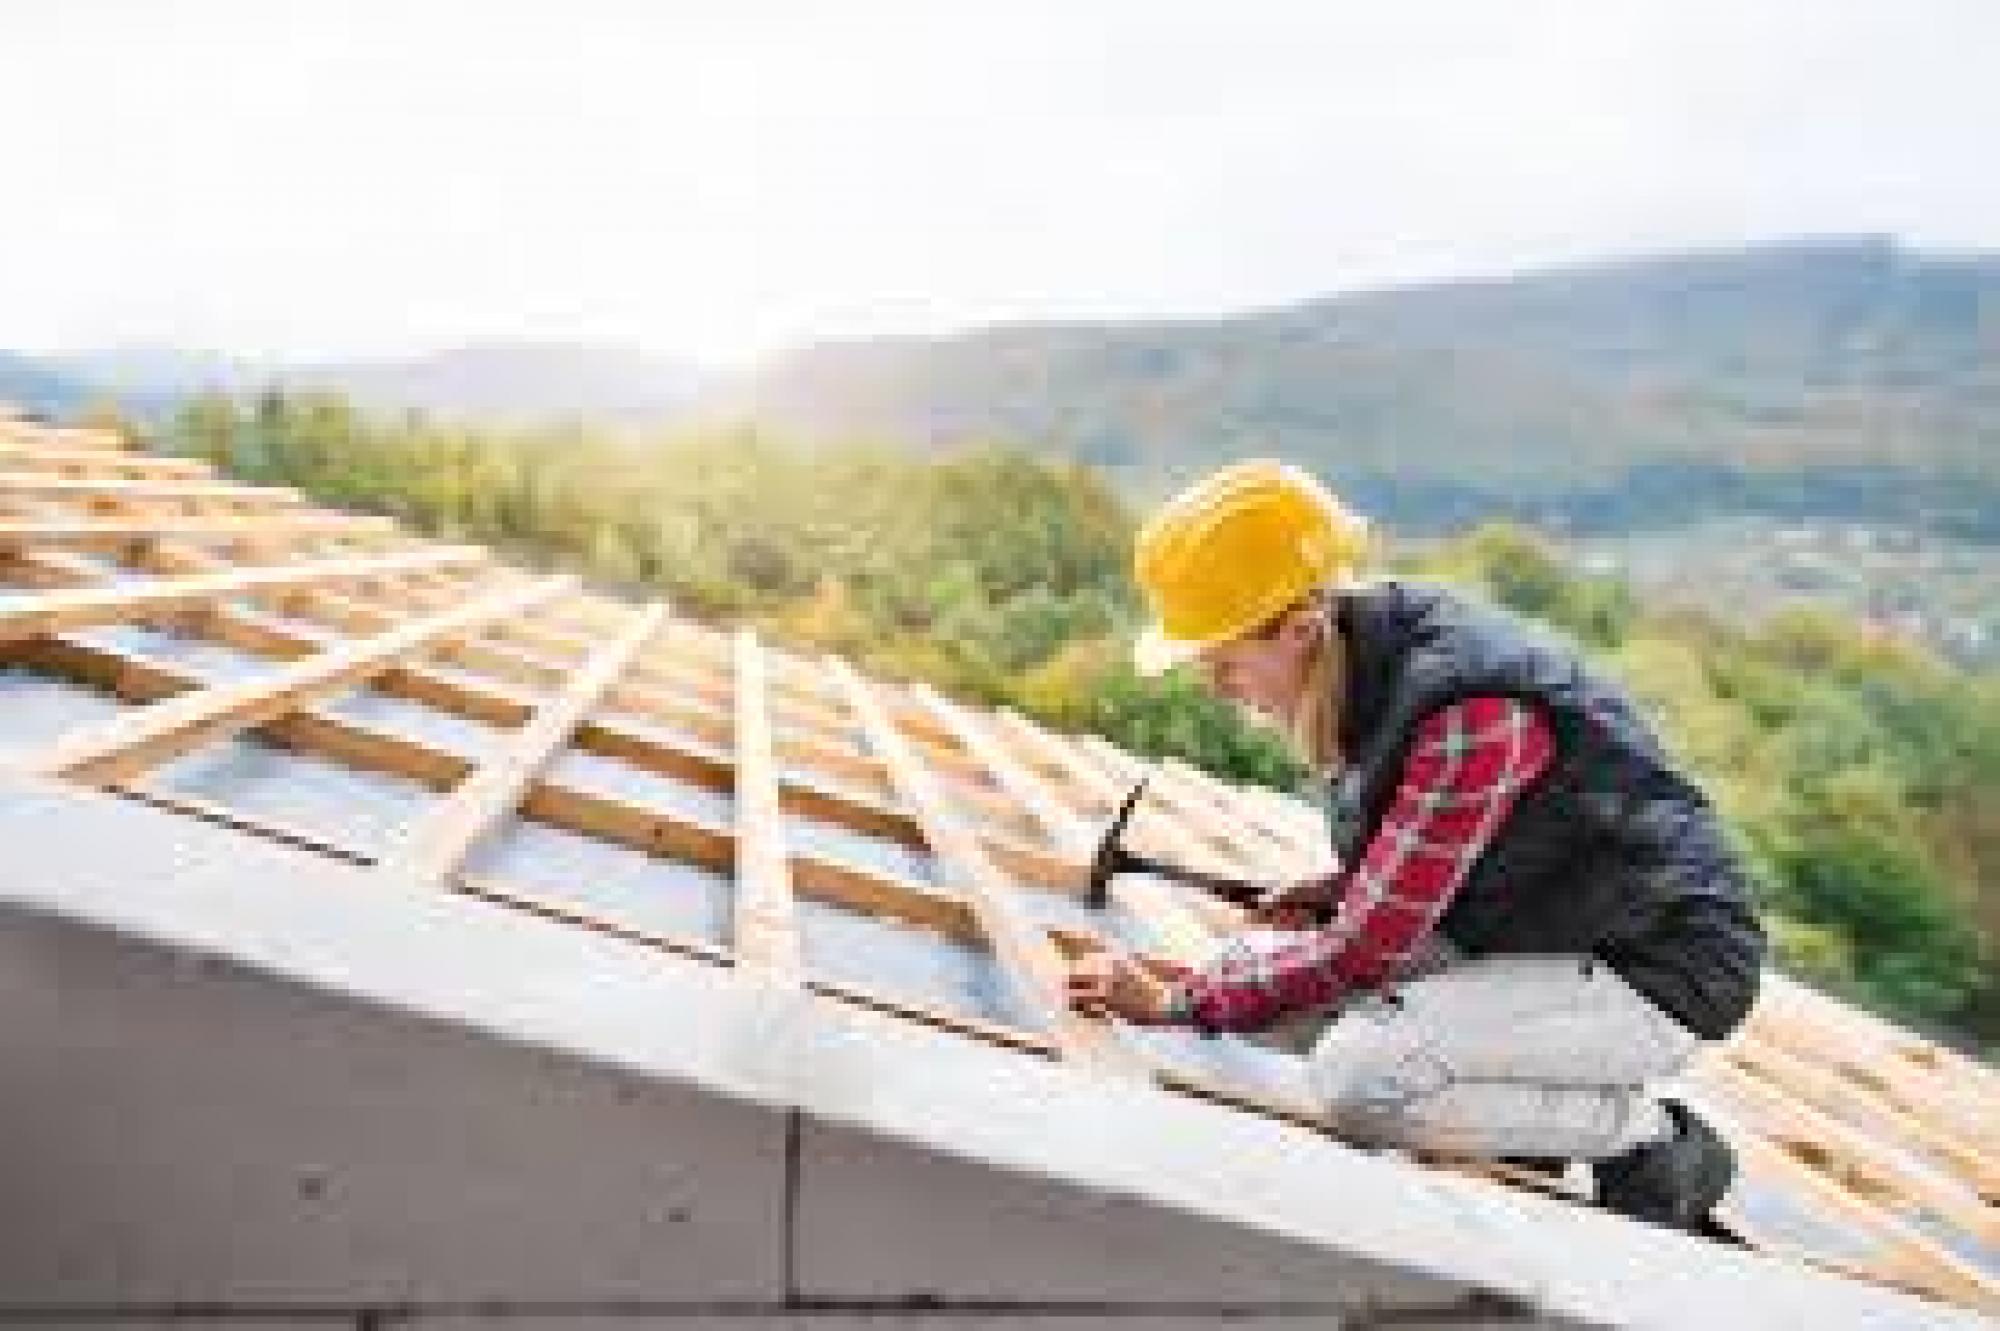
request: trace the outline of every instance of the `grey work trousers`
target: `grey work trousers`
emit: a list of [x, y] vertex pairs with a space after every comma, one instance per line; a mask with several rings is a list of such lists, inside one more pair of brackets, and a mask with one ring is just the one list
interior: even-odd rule
[[1441, 969], [1351, 998], [1310, 1043], [1308, 1078], [1338, 1134], [1365, 1144], [1469, 1156], [1545, 1156], [1590, 1160], [1616, 1154], [1657, 1134], [1663, 1123], [1653, 1084], [1683, 1072], [1703, 1041], [1631, 987], [1602, 961], [1583, 957], [1513, 955], [1447, 962]]

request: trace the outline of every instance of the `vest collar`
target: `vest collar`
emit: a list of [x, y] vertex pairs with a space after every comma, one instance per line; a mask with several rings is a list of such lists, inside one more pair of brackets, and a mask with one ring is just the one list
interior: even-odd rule
[[1410, 625], [1420, 612], [1408, 586], [1393, 579], [1342, 589], [1336, 597], [1336, 618], [1345, 643], [1344, 695], [1340, 711], [1341, 750], [1352, 763], [1369, 751], [1374, 732], [1388, 710], [1411, 639]]

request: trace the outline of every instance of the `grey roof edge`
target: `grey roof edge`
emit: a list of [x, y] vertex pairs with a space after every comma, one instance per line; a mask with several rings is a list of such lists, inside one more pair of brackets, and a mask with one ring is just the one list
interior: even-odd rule
[[107, 794], [0, 774], [0, 840], [14, 860], [0, 882], [0, 903], [203, 954], [322, 990], [755, 1103], [790, 1107], [944, 1154], [1139, 1200], [1499, 1293], [1548, 1312], [1606, 1326], [1985, 1327], [1985, 1319], [1884, 1288], [1638, 1226], [1562, 1203], [1367, 1154], [1291, 1126], [1130, 1082], [1114, 1081], [763, 981], [750, 974], [657, 952], [456, 894], [399, 893], [354, 867]]

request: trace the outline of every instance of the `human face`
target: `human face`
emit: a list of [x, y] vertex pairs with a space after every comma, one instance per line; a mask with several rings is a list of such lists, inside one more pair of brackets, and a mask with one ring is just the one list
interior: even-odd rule
[[1254, 633], [1205, 648], [1193, 663], [1212, 692], [1251, 711], [1270, 723], [1285, 724], [1295, 712], [1305, 686], [1316, 633], [1311, 614], [1296, 608]]

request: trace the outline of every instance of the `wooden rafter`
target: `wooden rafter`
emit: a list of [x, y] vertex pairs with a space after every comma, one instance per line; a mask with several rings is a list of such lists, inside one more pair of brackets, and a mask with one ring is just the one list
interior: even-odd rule
[[[1704, 1112], [1723, 1125], [1740, 1156], [1744, 1171], [1768, 1186], [1777, 1187], [1821, 1215], [1835, 1217], [1846, 1226], [1873, 1240], [1876, 1248], [1865, 1256], [1845, 1256], [1828, 1262], [1856, 1274], [1913, 1289], [1925, 1290], [1960, 1304], [2000, 1315], [2000, 1283], [1949, 1251], [1904, 1220], [1886, 1212], [1828, 1175], [1738, 1122], [1711, 1100], [1704, 1104]], [[1767, 1237], [1766, 1244], [1783, 1244], [1782, 1238]], [[1751, 1235], [1762, 1238], [1752, 1221]]]
[[[656, 718], [701, 733], [702, 714], [677, 710], [673, 698], [648, 694], [648, 706], [612, 715], [601, 712], [581, 725], [576, 737], [578, 747], [706, 788], [728, 790], [732, 778], [726, 753], [702, 754], [644, 726]], [[978, 937], [965, 906], [911, 882], [879, 877], [840, 862], [795, 854], [792, 868], [799, 885], [826, 899], [860, 910], [886, 912], [969, 939]], [[512, 727], [524, 722], [539, 701], [500, 676], [434, 669], [419, 661], [403, 661], [370, 682], [375, 689], [489, 724]], [[275, 724], [278, 737], [309, 749], [321, 742], [338, 746], [339, 759], [448, 787], [465, 775], [449, 755], [340, 728], [328, 718], [293, 718]], [[923, 835], [906, 814], [863, 797], [844, 784], [837, 790], [793, 784], [785, 803], [827, 821], [919, 848]], [[251, 654], [292, 661], [325, 649], [326, 639], [266, 615], [215, 605], [203, 616], [203, 634]], [[41, 659], [83, 666], [85, 674], [144, 702], [197, 686], [199, 681], [156, 665], [143, 666], [70, 642], [54, 655], [44, 651]], [[329, 617], [347, 633], [379, 633], [407, 619], [407, 613], [352, 593], [321, 591], [313, 593], [310, 611]], [[654, 825], [596, 809], [591, 827], [575, 827], [646, 850]], [[154, 551], [176, 568], [226, 568], [216, 555], [168, 545]], [[810, 771], [852, 777], [832, 754], [793, 744], [789, 755]], [[704, 849], [718, 845], [708, 831], [673, 832], [669, 839]], [[453, 660], [489, 664], [462, 639], [445, 646]], [[142, 680], [150, 691], [135, 696], [129, 686]], [[726, 746], [730, 735], [718, 734], [711, 741]], [[631, 716], [636, 727], [617, 718]]]
[[425, 618], [374, 638], [335, 648], [276, 669], [267, 677], [207, 687], [145, 707], [67, 735], [18, 761], [22, 769], [37, 774], [98, 783], [127, 779], [196, 746], [248, 728], [364, 680], [394, 665], [398, 659], [439, 639], [467, 631], [560, 592], [571, 584], [568, 578], [553, 578], [513, 585], [457, 610]]
[[746, 629], [735, 637], [735, 788], [737, 819], [733, 945], [739, 956], [766, 972], [796, 983], [802, 966], [778, 780], [775, 770], [766, 702], [767, 674], [763, 651], [755, 635]]
[[1821, 1169], [1837, 1173], [1846, 1187], [1879, 1201], [1900, 1198], [2000, 1251], [2000, 1209], [1985, 1203], [1963, 1181], [1839, 1119], [1791, 1099], [1778, 1085], [1727, 1059], [1709, 1059], [1701, 1064], [1701, 1078], [1714, 1094], [1726, 1100], [1739, 1119], [1751, 1123], [1760, 1134], [1803, 1159], [1819, 1162]]
[[113, 549], [145, 541], [184, 539], [247, 539], [302, 536], [359, 536], [394, 532], [393, 519], [377, 516], [307, 512], [294, 515], [162, 518], [127, 520], [0, 520], [0, 550], [57, 547], [77, 549]]
[[110, 477], [87, 477], [52, 475], [44, 472], [0, 470], [0, 498], [129, 503], [140, 501], [165, 501], [180, 505], [195, 503], [219, 503], [277, 509], [301, 506], [305, 496], [290, 488], [215, 481], [175, 479], [145, 480]]
[[1725, 1053], [1743, 1062], [1753, 1072], [1783, 1087], [1787, 1094], [1815, 1108], [1870, 1131], [1890, 1133], [1918, 1151], [1948, 1168], [1991, 1204], [2000, 1203], [2000, 1161], [1979, 1144], [1905, 1112], [1902, 1104], [1842, 1075], [1819, 1058], [1805, 1057], [1765, 1038], [1754, 1027], [1736, 1033]]
[[[365, 598], [346, 591], [310, 587], [299, 589], [299, 609], [349, 635], [384, 632], [409, 618], [409, 604]], [[478, 636], [465, 635], [434, 646], [433, 654], [475, 671], [540, 692], [560, 683], [564, 672], [530, 662], [511, 649]], [[208, 572], [228, 570], [232, 562], [215, 554], [177, 543], [164, 543], [148, 548], [144, 560], [150, 567], [173, 572]], [[212, 617], [217, 634], [252, 651], [271, 651], [258, 643], [274, 640], [269, 626], [254, 624], [234, 612], [218, 609]], [[423, 598], [426, 607], [437, 602], [440, 609], [457, 602], [469, 589], [461, 586], [449, 593]]]
[[[1085, 878], [1102, 828], [1086, 821], [1064, 804], [1042, 778], [1012, 756], [989, 728], [988, 718], [977, 715], [920, 685], [917, 695], [984, 765], [999, 786], [1043, 820], [1053, 840], [1072, 849]], [[1181, 964], [1195, 965], [1206, 959], [1217, 941], [1212, 930], [1177, 899], [1166, 885], [1149, 875], [1121, 874], [1109, 884], [1109, 897], [1145, 926], [1157, 952]]]
[[1048, 937], [1021, 912], [1007, 883], [971, 833], [955, 819], [938, 794], [933, 776], [920, 766], [907, 741], [893, 725], [871, 685], [842, 660], [829, 657], [826, 666], [841, 685], [873, 748], [887, 765], [893, 784], [924, 830], [927, 841], [970, 900], [981, 927], [1012, 987], [1067, 1057], [1100, 1069], [1136, 1076], [1146, 1074], [1145, 1064], [1117, 1039], [1112, 1027], [1087, 1020], [1069, 1009], [1065, 997], [1066, 965]]
[[192, 458], [141, 454], [86, 447], [53, 446], [21, 439], [0, 440], [0, 463], [63, 474], [78, 474], [111, 477], [123, 476], [190, 479], [213, 475], [206, 462]]
[[157, 580], [113, 587], [91, 587], [17, 594], [0, 592], [0, 641], [125, 620], [168, 609], [202, 606], [234, 596], [332, 585], [387, 576], [423, 568], [479, 566], [487, 559], [484, 551], [474, 547], [434, 547], [390, 555], [303, 562], [290, 565]]
[[[521, 801], [522, 815], [651, 854], [669, 855], [726, 875], [733, 865], [733, 830], [678, 813], [643, 807], [601, 790], [583, 790], [546, 776], [535, 780]], [[260, 724], [257, 731], [282, 744], [351, 766], [408, 778], [440, 791], [450, 791], [472, 774], [470, 760], [422, 739], [320, 711], [289, 713]], [[973, 943], [981, 936], [965, 901], [920, 882], [801, 848], [792, 853], [793, 880], [801, 890], [852, 910], [887, 914]], [[34, 668], [90, 682], [137, 703], [153, 703], [201, 687], [200, 678], [183, 667], [61, 637], [34, 641], [16, 648], [17, 660]], [[730, 781], [729, 767], [599, 715], [584, 722], [576, 736], [577, 746], [700, 786], [724, 790]], [[371, 683], [448, 711], [506, 726], [530, 716], [534, 706], [468, 679], [438, 676], [411, 662], [378, 677]], [[834, 802], [822, 807], [838, 821], [864, 825], [868, 816], [895, 816]], [[310, 638], [296, 640], [316, 650]]]
[[[462, 872], [455, 891], [524, 912], [682, 956], [725, 965], [737, 959], [727, 952], [701, 940], [606, 918], [500, 878]], [[252, 815], [199, 796], [116, 784], [111, 789], [127, 798], [365, 868], [375, 863], [373, 856], [262, 814]], [[958, 1014], [946, 1014], [856, 984], [809, 977], [802, 984], [813, 993], [1017, 1051], [1047, 1057], [1056, 1056], [1055, 1046], [1029, 1032]]]
[[1751, 1026], [1761, 1038], [1809, 1052], [1833, 1064], [1842, 1075], [1940, 1131], [1974, 1139], [2000, 1138], [2000, 1085], [1991, 1072], [1951, 1051], [1906, 1032], [1890, 1032], [1885, 1025], [1843, 1008], [1778, 974], [1766, 982]]
[[0, 403], [0, 440], [18, 440], [45, 447], [85, 449], [95, 452], [124, 451], [129, 442], [120, 430], [97, 426], [49, 424], [15, 418]]
[[[522, 685], [539, 693], [562, 678], [544, 666], [529, 665], [505, 645], [467, 636], [442, 645], [433, 653], [496, 682], [490, 687], [403, 665], [376, 682], [378, 688], [484, 721], [511, 725], [522, 707], [513, 690]], [[831, 748], [817, 738], [779, 740], [776, 749], [795, 765], [838, 779], [840, 791], [792, 789], [786, 801], [821, 816], [915, 847], [923, 845], [922, 833], [911, 818], [876, 801], [872, 792], [885, 789], [879, 761], [858, 751]], [[604, 708], [643, 720], [660, 720], [707, 735], [718, 746], [734, 743], [724, 728], [714, 724], [721, 715], [685, 697], [619, 682], [608, 693]], [[727, 769], [702, 764], [667, 743], [642, 744], [616, 727], [589, 724], [580, 732], [579, 744], [720, 789], [728, 783]], [[256, 615], [217, 606], [208, 612], [204, 632], [244, 651], [290, 659], [319, 648], [313, 639]], [[377, 633], [405, 619], [407, 613], [355, 595], [308, 588], [310, 612], [329, 618], [345, 633]], [[1050, 854], [1012, 840], [996, 828], [983, 829], [989, 850], [1009, 872], [1052, 887], [1074, 883], [1076, 869]], [[226, 561], [207, 553], [166, 544], [155, 551], [171, 568], [226, 568]]]
[[516, 808], [523, 794], [565, 745], [640, 647], [657, 632], [665, 616], [665, 606], [656, 604], [636, 614], [624, 632], [601, 647], [559, 693], [542, 704], [529, 721], [413, 829], [405, 842], [378, 867], [381, 874], [423, 886], [445, 882], [460, 868], [475, 845]]
[[1187, 806], [1208, 812], [1218, 834], [1226, 837], [1264, 872], [1281, 877], [1310, 871], [1328, 859], [1328, 833], [1323, 821], [1309, 820], [1303, 828], [1293, 821], [1278, 827], [1264, 809], [1258, 807], [1248, 791], [1200, 770], [1177, 758], [1168, 758], [1161, 765], [1174, 798]]
[[1088, 837], [1074, 813], [1062, 807], [1040, 782], [1016, 764], [994, 740], [981, 721], [960, 705], [943, 697], [927, 685], [918, 684], [911, 690], [918, 701], [977, 761], [999, 790], [1029, 812], [1050, 840], [1081, 860], [1086, 854]]

